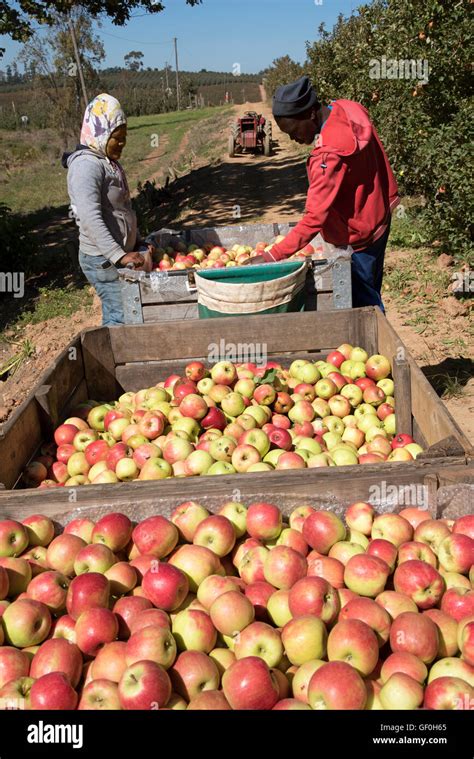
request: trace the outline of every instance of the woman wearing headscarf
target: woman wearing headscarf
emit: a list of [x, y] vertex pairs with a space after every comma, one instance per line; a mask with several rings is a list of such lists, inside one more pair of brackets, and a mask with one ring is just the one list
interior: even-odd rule
[[79, 263], [87, 279], [95, 288], [101, 300], [103, 326], [110, 326], [124, 323], [124, 318], [119, 278], [117, 268], [131, 265], [137, 269], [144, 269], [146, 265], [145, 251], [152, 252], [153, 246], [142, 240], [137, 228], [136, 215], [132, 208], [130, 194], [125, 174], [119, 160], [126, 142], [127, 128], [125, 115], [117, 99], [104, 93], [94, 98], [86, 108], [80, 137], [81, 143], [73, 153], [63, 155], [63, 164], [68, 170], [67, 182], [72, 210], [79, 228]]

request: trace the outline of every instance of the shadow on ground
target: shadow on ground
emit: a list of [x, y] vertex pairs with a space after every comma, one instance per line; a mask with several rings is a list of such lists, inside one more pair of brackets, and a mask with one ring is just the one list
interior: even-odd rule
[[463, 389], [474, 375], [474, 361], [468, 358], [462, 357], [454, 358], [448, 357], [438, 364], [420, 367], [432, 386], [440, 397], [451, 397], [457, 395], [461, 395]]
[[[156, 228], [170, 226], [174, 220], [190, 211], [194, 212], [191, 226], [200, 226], [211, 223], [215, 225], [224, 225], [249, 221], [265, 214], [270, 207], [279, 207], [282, 216], [298, 215], [302, 213], [304, 201], [301, 196], [307, 192], [307, 183], [305, 161], [298, 157], [278, 157], [279, 149], [277, 144], [274, 156], [267, 158], [257, 155], [243, 163], [240, 156], [197, 169], [170, 184], [167, 189], [171, 195], [169, 202], [153, 209], [152, 220]], [[236, 217], [236, 206], [239, 206], [240, 216]]]

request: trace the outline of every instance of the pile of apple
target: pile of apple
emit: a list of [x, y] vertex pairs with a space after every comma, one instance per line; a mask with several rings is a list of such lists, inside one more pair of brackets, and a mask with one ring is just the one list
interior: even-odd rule
[[275, 362], [268, 362], [265, 367], [221, 361], [208, 370], [202, 362], [194, 361], [185, 367], [185, 376], [172, 375], [153, 387], [123, 394], [115, 404], [84, 403], [54, 431], [54, 442], [43, 446], [41, 455], [28, 465], [22, 477], [27, 486], [48, 487], [111, 483], [133, 480], [155, 480], [174, 476], [181, 477], [362, 464], [413, 460], [423, 450], [408, 434], [397, 434], [390, 361], [382, 355], [369, 356], [362, 348], [344, 344], [328, 355], [326, 361], [294, 360], [288, 371]]
[[57, 537], [51, 520], [45, 516], [0, 521], [0, 708], [55, 709], [417, 709], [474, 709], [474, 514], [450, 520], [433, 520], [428, 512], [410, 506], [399, 513], [376, 514], [371, 504], [360, 502], [348, 506], [344, 522], [333, 513], [303, 505], [295, 508], [286, 524], [278, 507], [269, 502], [224, 502], [216, 515], [192, 500], [177, 507], [169, 518], [153, 515], [134, 525], [124, 513], [109, 513], [95, 522], [87, 518], [73, 519]]
[[[275, 238], [274, 243], [259, 242], [255, 246], [235, 244], [229, 249], [223, 246], [212, 243], [206, 243], [201, 247], [195, 244], [187, 245], [179, 240], [164, 248], [160, 247], [156, 248], [153, 258], [154, 262], [153, 269], [162, 271], [171, 270], [224, 268], [242, 265], [252, 258], [261, 255], [265, 251], [271, 250], [273, 244], [282, 241], [285, 237], [281, 235]], [[309, 256], [322, 254], [322, 248], [309, 244], [289, 258], [294, 259], [303, 259]]]

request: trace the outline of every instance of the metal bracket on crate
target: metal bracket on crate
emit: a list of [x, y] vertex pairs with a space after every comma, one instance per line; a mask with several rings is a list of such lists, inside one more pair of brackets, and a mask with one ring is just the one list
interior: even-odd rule
[[351, 263], [351, 252], [340, 251], [333, 258], [316, 259], [312, 259], [313, 270], [315, 277], [331, 271], [333, 275], [333, 296], [334, 308], [339, 309], [352, 309]]
[[[143, 324], [143, 313], [141, 304], [140, 285], [140, 278], [131, 279], [133, 278], [124, 277], [121, 281], [121, 291], [125, 322], [127, 324]], [[134, 272], [137, 274], [146, 274], [143, 272]]]
[[195, 272], [193, 271], [188, 271], [186, 286], [186, 288], [189, 293], [193, 293], [197, 292], [197, 288], [195, 276]]

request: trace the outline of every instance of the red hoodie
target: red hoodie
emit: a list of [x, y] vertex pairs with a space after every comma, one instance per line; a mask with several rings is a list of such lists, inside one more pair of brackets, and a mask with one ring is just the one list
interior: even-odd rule
[[273, 246], [272, 250], [263, 254], [267, 261], [281, 260], [302, 249], [320, 232], [326, 242], [342, 247], [350, 245], [357, 251], [367, 247], [384, 233], [392, 210], [399, 202], [397, 184], [376, 130], [370, 120], [367, 110], [359, 103], [347, 100], [333, 101], [331, 112], [307, 161], [309, 184], [304, 217], [290, 232], [283, 241]]

